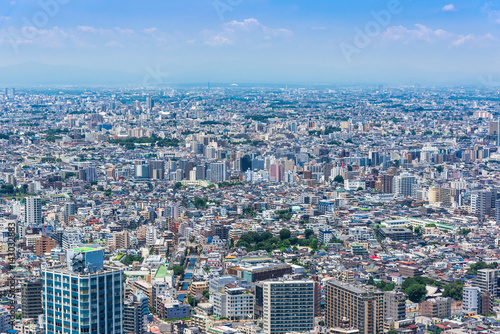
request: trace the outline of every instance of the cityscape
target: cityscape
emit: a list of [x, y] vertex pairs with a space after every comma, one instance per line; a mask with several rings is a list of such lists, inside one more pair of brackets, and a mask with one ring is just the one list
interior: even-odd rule
[[42, 0], [35, 5], [16, 1], [0, 3], [0, 57], [0, 176], [0, 334], [500, 334], [500, 83], [497, 40], [500, 11], [497, 3], [387, 0], [344, 2], [282, 0], [148, 1], [147, 5], [134, 0], [104, 1]]

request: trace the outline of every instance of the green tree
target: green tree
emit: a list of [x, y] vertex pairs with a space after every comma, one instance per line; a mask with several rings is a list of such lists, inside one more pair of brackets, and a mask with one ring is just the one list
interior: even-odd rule
[[369, 285], [375, 286], [375, 282], [373, 276], [370, 276], [367, 283]]
[[208, 299], [210, 295], [209, 290], [204, 290], [203, 292], [203, 296]]
[[318, 239], [312, 238], [309, 244], [309, 247], [313, 248], [311, 249], [313, 250], [317, 250], [318, 246]]
[[248, 207], [247, 207], [243, 209], [243, 213], [248, 216], [255, 217], [256, 217], [257, 214], [256, 213], [252, 208]]
[[404, 290], [405, 293], [412, 302], [417, 303], [421, 302], [425, 297], [427, 293], [427, 291], [425, 285], [421, 284], [414, 284]]
[[385, 281], [381, 281], [376, 285], [379, 290], [386, 291], [393, 291], [395, 287], [395, 283], [386, 283]]
[[471, 231], [471, 229], [469, 228], [462, 228], [460, 232], [460, 234], [464, 235], [468, 235]]
[[334, 179], [334, 182], [343, 184], [344, 183], [344, 179], [341, 175], [337, 175]]
[[455, 300], [462, 300], [463, 294], [463, 288], [464, 284], [463, 283], [459, 278], [452, 283], [445, 286], [443, 292], [443, 297], [449, 297], [454, 299]]
[[288, 229], [284, 229], [280, 230], [280, 239], [282, 240], [289, 239], [291, 235], [291, 231]]
[[192, 307], [196, 307], [199, 302], [199, 300], [198, 300], [189, 294], [187, 296], [187, 300], [188, 304], [192, 306]]
[[474, 275], [477, 275], [477, 270], [484, 269], [494, 269], [498, 267], [498, 263], [495, 262], [489, 265], [482, 261], [478, 261], [477, 263], [470, 265], [470, 269], [469, 272]]
[[172, 269], [173, 269], [174, 275], [180, 275], [184, 273], [184, 267], [178, 265], [174, 265]]
[[142, 262], [143, 258], [142, 256], [138, 255], [133, 255], [129, 254], [121, 260], [122, 263], [126, 265], [129, 265], [133, 263], [134, 262], [139, 261], [137, 262]]
[[311, 229], [306, 229], [305, 231], [305, 235], [306, 239], [309, 239], [314, 233], [315, 232]]
[[193, 202], [194, 206], [198, 209], [204, 209], [208, 207], [207, 202], [208, 204], [208, 198], [206, 197], [201, 198], [199, 197], [195, 197]]
[[410, 278], [405, 280], [402, 285], [402, 290], [404, 291], [411, 286], [416, 284], [436, 286], [440, 288], [442, 287], [442, 284], [439, 282], [424, 276], [415, 276], [417, 277]]
[[388, 334], [398, 334], [398, 331], [394, 329], [390, 329], [387, 333]]

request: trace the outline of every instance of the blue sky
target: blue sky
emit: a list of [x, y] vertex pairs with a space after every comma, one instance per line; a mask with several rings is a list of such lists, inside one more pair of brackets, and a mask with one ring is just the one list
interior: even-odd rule
[[78, 68], [72, 74], [88, 70], [105, 76], [120, 73], [128, 75], [124, 81], [171, 83], [193, 82], [288, 83], [438, 83], [461, 83], [480, 84], [481, 78], [500, 83], [500, 1], [383, 0], [356, 0], [350, 1], [328, 0], [303, 1], [293, 0], [89, 0], [5, 0], [0, 3], [0, 66], [11, 67], [28, 80], [34, 65], [26, 66], [22, 64], [36, 62], [39, 67], [46, 65], [55, 72], [61, 66]]

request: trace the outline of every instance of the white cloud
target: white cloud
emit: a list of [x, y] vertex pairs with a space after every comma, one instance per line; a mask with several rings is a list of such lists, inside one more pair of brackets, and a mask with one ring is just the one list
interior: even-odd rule
[[123, 44], [119, 43], [121, 42], [114, 41], [110, 41], [105, 44], [106, 47], [118, 47], [123, 48]]
[[77, 29], [78, 30], [83, 32], [96, 33], [100, 30], [90, 26], [78, 26]]
[[233, 32], [233, 31], [237, 30], [250, 31], [254, 29], [263, 29], [265, 28], [259, 21], [254, 18], [249, 18], [242, 21], [240, 21], [234, 20], [225, 24], [224, 25], [225, 30]]
[[254, 18], [249, 18], [242, 21], [238, 21], [234, 20], [225, 24], [224, 25], [224, 30], [231, 33], [236, 32], [246, 32], [263, 33], [267, 38], [274, 37], [287, 38], [293, 36], [293, 32], [289, 29], [281, 28], [276, 29], [270, 28], [264, 25]]
[[216, 36], [211, 36], [206, 40], [205, 40], [204, 44], [211, 46], [220, 46], [231, 45], [233, 44], [232, 41], [225, 37], [220, 35], [214, 35]]
[[500, 10], [496, 10], [492, 9], [493, 3], [494, 2], [487, 2], [483, 5], [482, 9], [484, 12], [488, 14], [488, 16], [489, 20], [496, 24], [500, 24]]
[[267, 40], [289, 38], [293, 36], [293, 32], [291, 30], [283, 28], [270, 28], [264, 25], [254, 18], [249, 18], [242, 21], [233, 20], [233, 21], [226, 23], [222, 25], [222, 31], [217, 32], [211, 31], [203, 31], [202, 33], [205, 37], [205, 42], [204, 44], [212, 46], [228, 45], [233, 44], [237, 41], [243, 41], [255, 45], [259, 45], [263, 40]]
[[386, 31], [382, 34], [383, 38], [390, 40], [394, 40], [403, 42], [405, 44], [416, 40], [420, 40], [428, 42], [433, 42], [450, 37], [451, 35], [450, 33], [444, 30], [440, 29], [433, 29], [425, 26], [421, 24], [415, 24], [416, 29], [409, 29], [400, 25], [401, 26], [394, 26], [388, 27]]
[[106, 35], [118, 35], [116, 34], [130, 35], [135, 33], [135, 31], [131, 29], [125, 29], [118, 27], [116, 27], [113, 29], [96, 28], [91, 26], [79, 26], [78, 25], [77, 30], [82, 32]]
[[476, 45], [484, 45], [491, 44], [488, 42], [496, 41], [497, 39], [492, 34], [488, 33], [483, 35], [470, 34], [464, 35], [460, 35], [452, 42], [452, 46], [461, 46], [468, 43], [472, 43]]
[[115, 31], [121, 34], [128, 34], [126, 35], [134, 34], [135, 32], [134, 30], [130, 29], [124, 29], [119, 27], [115, 27]]
[[457, 47], [468, 44], [472, 44], [476, 46], [489, 46], [492, 41], [497, 41], [496, 37], [489, 33], [481, 35], [473, 34], [474, 33], [460, 35], [441, 29], [433, 29], [420, 24], [415, 24], [415, 29], [410, 29], [403, 26], [396, 26], [388, 27], [386, 31], [382, 34], [383, 38], [387, 40], [396, 41], [404, 44], [408, 44], [412, 42], [421, 41], [429, 43], [445, 43], [450, 46]]
[[280, 29], [273, 29], [270, 31], [273, 37], [288, 38], [292, 37], [293, 36], [293, 32], [292, 31], [287, 29], [282, 28]]
[[456, 11], [456, 9], [454, 5], [455, 4], [450, 4], [446, 5], [442, 7], [442, 11]]

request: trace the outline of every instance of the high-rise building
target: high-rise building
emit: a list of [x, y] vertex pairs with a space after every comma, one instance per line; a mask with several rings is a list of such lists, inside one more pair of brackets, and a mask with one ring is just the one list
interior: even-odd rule
[[52, 249], [57, 247], [57, 244], [55, 240], [51, 238], [46, 236], [43, 236], [35, 242], [35, 252], [37, 256], [43, 256], [47, 253], [50, 253]]
[[124, 333], [143, 334], [146, 332], [146, 317], [149, 312], [149, 305], [147, 296], [141, 291], [136, 291], [126, 296], [124, 304], [123, 315], [123, 325]]
[[277, 164], [271, 164], [269, 169], [269, 173], [270, 181], [273, 181], [280, 182], [284, 180], [284, 166], [281, 164], [275, 163]]
[[477, 275], [476, 279], [473, 283], [473, 286], [480, 288], [482, 292], [488, 292], [492, 297], [497, 295], [497, 286], [498, 270], [494, 269], [481, 269], [477, 271]]
[[97, 175], [96, 170], [94, 166], [90, 166], [86, 168], [86, 181], [90, 182], [94, 182], [97, 181]]
[[498, 126], [497, 135], [497, 146], [500, 146], [500, 119], [498, 120], [497, 121]]
[[72, 216], [76, 215], [76, 206], [74, 202], [67, 202], [69, 203], [65, 203], [64, 210], [64, 216], [65, 222], [68, 222], [69, 217]]
[[210, 295], [210, 302], [214, 305], [213, 312], [215, 316], [221, 318], [221, 317], [228, 318], [232, 320], [243, 319], [248, 319], [253, 317], [254, 309], [255, 297], [253, 294], [247, 293], [245, 288], [235, 287], [226, 287], [223, 292], [218, 292]]
[[130, 241], [129, 232], [126, 230], [122, 231], [113, 233], [113, 247], [115, 250], [118, 249], [126, 249], [130, 248]]
[[25, 220], [27, 225], [41, 225], [42, 223], [42, 202], [40, 197], [27, 197], [25, 200]]
[[154, 100], [149, 96], [147, 96], [146, 99], [146, 108], [151, 109], [153, 108], [154, 104]]
[[477, 314], [481, 314], [481, 289], [478, 287], [464, 286], [463, 291], [462, 308], [463, 312], [468, 312]]
[[239, 169], [243, 172], [245, 172], [250, 169], [254, 169], [252, 167], [252, 160], [250, 156], [249, 154], [245, 155], [239, 159]]
[[496, 218], [496, 211], [497, 193], [497, 189], [491, 189], [489, 190], [481, 190], [476, 193], [471, 195], [471, 209], [472, 213], [479, 216], [479, 217], [484, 219], [487, 216], [492, 218]]
[[179, 203], [175, 202], [169, 202], [165, 207], [165, 216], [169, 218], [173, 218], [175, 220], [179, 218]]
[[[209, 180], [213, 182], [219, 182], [226, 181], [227, 179], [227, 170], [226, 163], [224, 162], [216, 162], [214, 163], [210, 163], [209, 165], [210, 171], [210, 175]], [[208, 170], [207, 173], [208, 175]]]
[[438, 185], [433, 186], [429, 187], [428, 198], [429, 202], [434, 203], [440, 203], [441, 201], [441, 187]]
[[384, 292], [384, 297], [385, 319], [393, 319], [397, 321], [406, 319], [406, 297], [399, 286], [393, 291], [388, 291]]
[[67, 256], [67, 265], [46, 268], [42, 271], [43, 283], [43, 304], [45, 320], [44, 333], [48, 334], [65, 333], [77, 333], [124, 334], [123, 321], [124, 292], [123, 285], [123, 272], [119, 269], [103, 266], [104, 251], [100, 249], [85, 247], [68, 250]]
[[226, 225], [221, 223], [219, 224], [212, 224], [212, 226], [211, 227], [213, 236], [217, 236], [222, 240], [228, 240], [229, 236], [229, 232], [231, 229], [231, 225]]
[[385, 174], [381, 176], [381, 192], [386, 193], [392, 193], [393, 191], [393, 182], [394, 176], [389, 174]]
[[7, 310], [5, 306], [0, 306], [0, 333], [10, 333], [12, 329], [11, 314], [9, 310]]
[[498, 121], [494, 121], [490, 122], [489, 129], [489, 135], [490, 139], [494, 140], [499, 147], [500, 145], [500, 130], [499, 126], [500, 124], [500, 120], [496, 120]]
[[148, 174], [149, 178], [156, 179], [163, 179], [164, 177], [164, 161], [160, 160], [150, 160], [148, 164]]
[[147, 225], [146, 236], [146, 244], [147, 246], [151, 246], [155, 244], [158, 234], [157, 228], [154, 226], [150, 226], [152, 225], [148, 226]]
[[343, 319], [348, 319], [351, 326], [358, 329], [360, 334], [375, 334], [383, 332], [384, 314], [384, 293], [370, 286], [356, 285], [331, 279], [326, 285], [326, 309], [325, 322], [328, 327], [340, 327], [341, 323]]
[[500, 199], [497, 199], [495, 203], [495, 221], [498, 223], [500, 223]]
[[263, 315], [264, 331], [268, 334], [294, 332], [305, 332], [314, 329], [314, 307], [315, 299], [314, 282], [311, 280], [292, 280], [288, 281], [282, 280], [277, 281], [266, 281], [262, 282]]
[[82, 239], [81, 235], [77, 232], [73, 230], [67, 230], [63, 232], [61, 243], [64, 250], [69, 250], [69, 249], [78, 247], [83, 245]]
[[380, 156], [380, 152], [376, 151], [371, 151], [369, 152], [370, 166], [378, 166], [381, 162]]
[[9, 184], [15, 187], [17, 185], [17, 181], [15, 175], [11, 174], [6, 174], [5, 177], [5, 183], [8, 184]]
[[196, 166], [196, 180], [205, 180], [206, 178], [206, 166], [202, 164]]
[[330, 178], [332, 169], [334, 168], [334, 165], [330, 163], [326, 163], [323, 168], [323, 172], [325, 181], [328, 181]]
[[149, 168], [148, 164], [140, 163], [139, 163], [135, 165], [135, 178], [140, 179], [145, 179], [149, 178]]
[[394, 188], [393, 193], [394, 193], [401, 196], [407, 197], [412, 196], [412, 193], [414, 189], [414, 185], [416, 184], [416, 177], [407, 173], [402, 174], [394, 177], [393, 182], [393, 186]]
[[426, 300], [420, 304], [421, 312], [420, 310], [421, 315], [425, 316], [441, 318], [451, 317], [451, 298], [439, 297]]
[[24, 319], [37, 319], [39, 315], [43, 314], [42, 301], [42, 280], [34, 280], [26, 279], [21, 284], [21, 295], [22, 317]]

